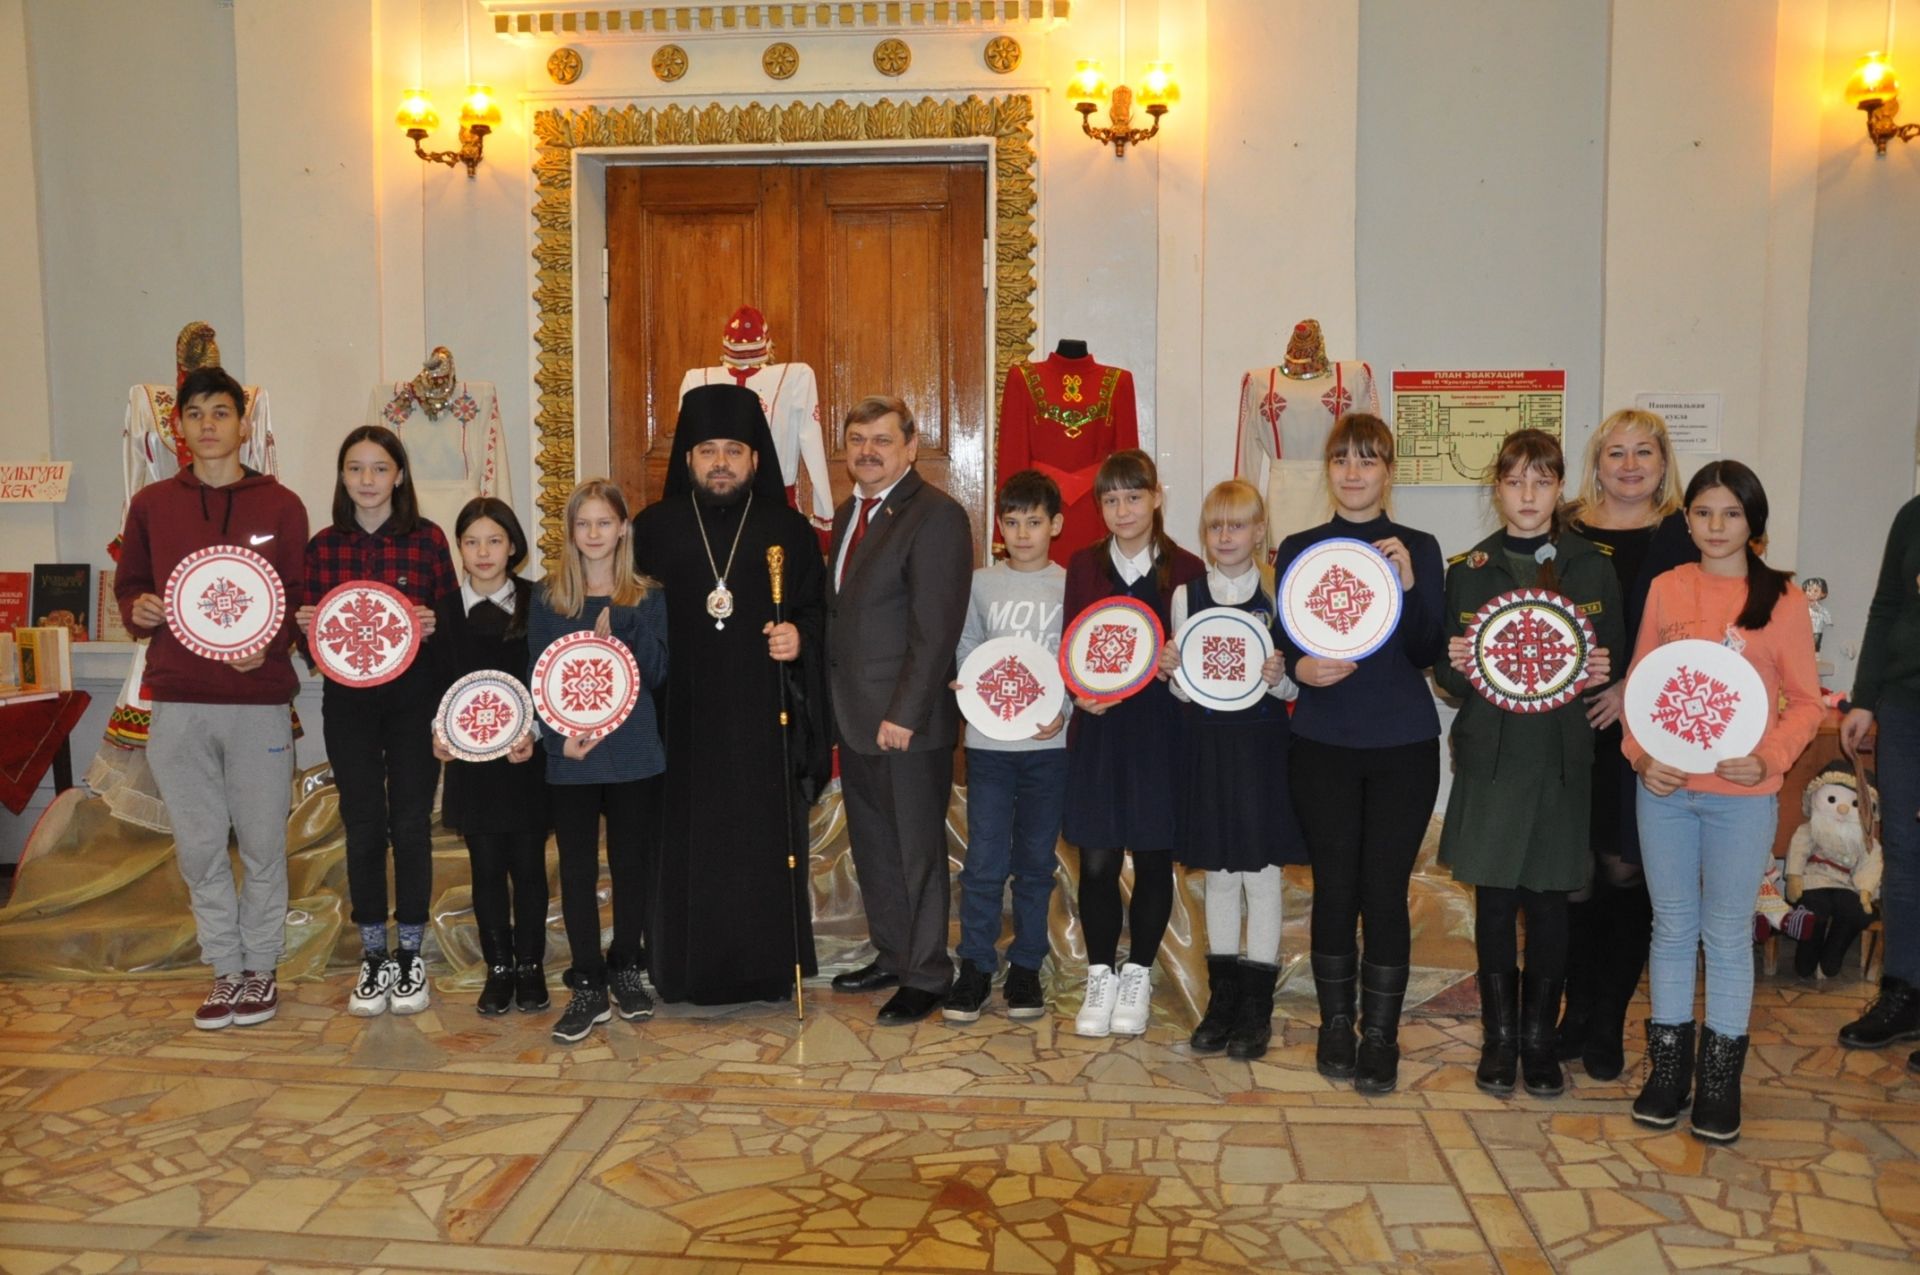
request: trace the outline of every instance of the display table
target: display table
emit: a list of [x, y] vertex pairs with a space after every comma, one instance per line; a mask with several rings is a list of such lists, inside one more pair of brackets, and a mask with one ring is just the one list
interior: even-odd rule
[[23, 813], [49, 767], [53, 767], [56, 791], [64, 791], [73, 785], [69, 738], [92, 699], [85, 690], [59, 693], [55, 698], [0, 704], [0, 801], [15, 815]]

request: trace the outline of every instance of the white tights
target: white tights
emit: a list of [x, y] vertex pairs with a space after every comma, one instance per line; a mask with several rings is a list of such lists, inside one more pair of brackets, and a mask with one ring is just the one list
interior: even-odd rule
[[1205, 911], [1210, 955], [1239, 956], [1242, 925], [1242, 892], [1245, 896], [1245, 954], [1248, 960], [1269, 965], [1278, 963], [1282, 918], [1282, 878], [1279, 866], [1270, 866], [1257, 872], [1205, 872]]

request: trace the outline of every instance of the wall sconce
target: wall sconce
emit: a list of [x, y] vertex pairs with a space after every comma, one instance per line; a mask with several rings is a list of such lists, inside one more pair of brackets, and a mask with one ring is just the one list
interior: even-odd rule
[[1082, 114], [1083, 133], [1101, 143], [1113, 145], [1117, 159], [1123, 157], [1128, 145], [1141, 143], [1157, 135], [1163, 117], [1180, 95], [1169, 63], [1149, 62], [1138, 101], [1152, 118], [1151, 128], [1141, 129], [1130, 126], [1135, 93], [1124, 84], [1112, 89], [1109, 107], [1110, 126], [1098, 127], [1091, 124], [1091, 117], [1107, 93], [1104, 77], [1097, 62], [1079, 61], [1070, 84], [1069, 98], [1076, 110]]
[[1846, 87], [1846, 98], [1868, 114], [1867, 131], [1879, 157], [1885, 157], [1890, 139], [1911, 141], [1920, 134], [1920, 124], [1899, 125], [1895, 122], [1899, 104], [1897, 96], [1898, 86], [1893, 69], [1880, 52], [1871, 52], [1862, 59]]
[[471, 181], [483, 157], [484, 137], [501, 122], [501, 113], [490, 86], [470, 84], [462, 104], [459, 151], [429, 152], [420, 144], [439, 123], [438, 117], [423, 89], [409, 89], [404, 96], [395, 120], [413, 141], [415, 154], [424, 161], [442, 163], [450, 166], [464, 163]]

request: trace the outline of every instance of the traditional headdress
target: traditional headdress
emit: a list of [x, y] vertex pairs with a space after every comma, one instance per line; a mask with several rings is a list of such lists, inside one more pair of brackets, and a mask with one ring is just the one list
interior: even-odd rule
[[686, 463], [687, 453], [700, 443], [724, 439], [744, 442], [758, 453], [758, 464], [751, 491], [762, 499], [784, 507], [786, 500], [785, 487], [774, 443], [757, 393], [731, 384], [695, 386], [682, 398], [663, 489], [663, 498], [684, 497], [694, 486]]
[[1301, 378], [1313, 377], [1326, 373], [1330, 367], [1320, 324], [1314, 319], [1305, 319], [1295, 325], [1284, 358], [1285, 371], [1288, 375]]
[[723, 364], [736, 368], [751, 368], [765, 364], [771, 358], [772, 346], [764, 314], [753, 306], [741, 306], [731, 317], [722, 336]]

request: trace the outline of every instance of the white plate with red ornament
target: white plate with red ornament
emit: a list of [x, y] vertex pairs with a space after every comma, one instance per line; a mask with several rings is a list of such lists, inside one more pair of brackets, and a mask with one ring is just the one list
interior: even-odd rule
[[1301, 552], [1288, 567], [1278, 587], [1280, 620], [1290, 638], [1307, 654], [1326, 659], [1356, 661], [1378, 650], [1393, 635], [1402, 611], [1402, 592], [1398, 572], [1391, 562], [1372, 545], [1354, 538], [1338, 537], [1313, 543]]
[[1165, 633], [1155, 609], [1128, 595], [1098, 600], [1087, 607], [1064, 629], [1059, 664], [1067, 687], [1076, 695], [1102, 702], [1116, 702], [1137, 693], [1153, 679]]
[[1174, 640], [1181, 659], [1173, 678], [1193, 702], [1215, 710], [1236, 711], [1255, 706], [1268, 689], [1261, 668], [1274, 651], [1270, 630], [1255, 613], [1236, 607], [1218, 606], [1195, 613], [1182, 624]]
[[1635, 740], [1656, 760], [1690, 774], [1710, 774], [1719, 761], [1751, 755], [1762, 739], [1774, 712], [1760, 675], [1741, 654], [1720, 643], [1699, 639], [1682, 639], [1648, 651], [1627, 680], [1624, 701], [1625, 721]]
[[531, 694], [519, 679], [504, 671], [488, 669], [470, 673], [456, 680], [440, 701], [436, 719], [437, 730], [448, 751], [459, 760], [484, 763], [506, 755], [516, 742], [531, 730], [535, 712]]
[[264, 651], [282, 627], [287, 607], [284, 585], [268, 559], [249, 549], [231, 544], [203, 548], [183, 558], [168, 577], [162, 597], [169, 629], [185, 649], [209, 659], [228, 663], [248, 659]]
[[1030, 739], [1035, 732], [1052, 722], [1063, 708], [1066, 687], [1055, 654], [1033, 639], [1008, 635], [980, 643], [959, 667], [957, 701], [968, 722], [988, 738], [1006, 742]]
[[603, 637], [590, 630], [581, 630], [559, 637], [536, 658], [531, 681], [532, 696], [540, 718], [563, 736], [593, 740], [611, 733], [624, 723], [638, 701], [642, 683], [637, 663], [626, 645], [611, 637]]
[[343, 685], [364, 688], [385, 684], [402, 675], [418, 655], [424, 636], [410, 600], [397, 589], [380, 582], [363, 580], [344, 583], [327, 593], [316, 606], [308, 628], [308, 647], [323, 675]]
[[1529, 588], [1502, 593], [1481, 606], [1465, 633], [1472, 645], [1468, 679], [1481, 696], [1502, 710], [1521, 713], [1537, 713], [1559, 708], [1578, 696], [1587, 678], [1596, 637], [1591, 623], [1571, 600], [1552, 590]]

